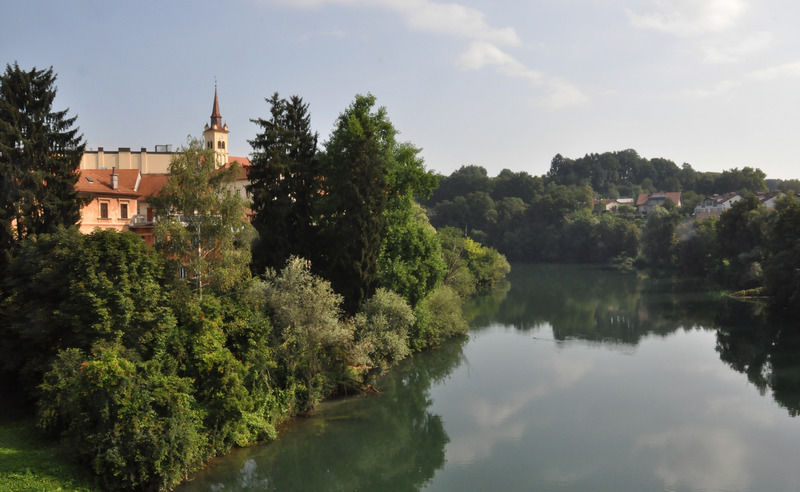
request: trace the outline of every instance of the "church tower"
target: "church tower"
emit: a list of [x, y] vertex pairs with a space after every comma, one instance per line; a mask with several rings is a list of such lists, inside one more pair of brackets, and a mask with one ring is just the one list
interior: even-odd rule
[[210, 124], [206, 124], [204, 128], [203, 134], [207, 149], [215, 149], [217, 167], [221, 167], [227, 164], [228, 160], [228, 128], [227, 123], [223, 125], [219, 107], [216, 84], [215, 89], [212, 113], [210, 119]]

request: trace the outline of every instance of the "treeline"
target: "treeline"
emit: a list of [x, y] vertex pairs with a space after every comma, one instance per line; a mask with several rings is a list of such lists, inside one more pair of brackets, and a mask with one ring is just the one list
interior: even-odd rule
[[[763, 172], [747, 168], [719, 173], [695, 173], [687, 164], [681, 169], [665, 159], [642, 160], [634, 151], [590, 155], [573, 162], [557, 156], [549, 173], [542, 177], [504, 170], [497, 177], [489, 177], [483, 167], [465, 166], [440, 180], [440, 186], [426, 203], [432, 223], [438, 227], [455, 227], [497, 249], [514, 261], [611, 263], [629, 269], [636, 267], [714, 280], [725, 289], [769, 297], [775, 309], [784, 315], [797, 316], [800, 291], [800, 205], [793, 193], [787, 193], [773, 209], [766, 208], [753, 193], [767, 189]], [[745, 197], [720, 217], [700, 221], [690, 217], [695, 204], [684, 202], [680, 208], [670, 200], [643, 217], [635, 215], [633, 207], [624, 205], [609, 213], [597, 200], [596, 185], [608, 191], [613, 181], [615, 188], [635, 192], [652, 186], [664, 192], [671, 183], [679, 189], [693, 181], [696, 192], [684, 192], [690, 199], [705, 196], [696, 193], [738, 191]], [[605, 182], [597, 177], [620, 164]], [[791, 180], [777, 184], [790, 188]], [[631, 183], [623, 185], [622, 176]], [[619, 169], [629, 169], [621, 175]]]
[[465, 166], [446, 177], [440, 177], [440, 185], [426, 205], [432, 222], [436, 227], [448, 226], [458, 228], [477, 240], [496, 248], [513, 261], [544, 262], [607, 262], [619, 256], [635, 257], [639, 246], [639, 229], [634, 221], [632, 207], [615, 214], [594, 214], [593, 191], [590, 186], [570, 186], [559, 184], [547, 177], [532, 176], [527, 173], [504, 170], [495, 178], [488, 177], [485, 169], [477, 166]]
[[763, 171], [749, 167], [727, 170], [721, 173], [696, 171], [686, 162], [680, 167], [670, 160], [662, 158], [645, 159], [634, 150], [628, 150], [598, 154], [588, 154], [581, 158], [573, 159], [565, 158], [559, 154], [552, 159], [548, 177], [558, 184], [573, 186], [591, 186], [595, 193], [605, 198], [634, 197], [641, 193], [674, 191], [691, 192], [701, 195], [723, 194], [730, 192], [761, 192], [767, 190]]
[[[0, 165], [2, 169], [2, 279], [0, 283], [0, 372], [4, 388], [19, 388], [35, 405], [40, 428], [63, 441], [74, 457], [92, 470], [101, 487], [111, 489], [170, 489], [211, 457], [274, 436], [276, 425], [290, 416], [309, 414], [322, 399], [363, 390], [377, 373], [416, 351], [438, 346], [443, 339], [467, 331], [460, 301], [477, 289], [497, 283], [510, 270], [505, 257], [450, 228], [437, 233], [414, 198], [426, 198], [436, 186], [436, 176], [426, 170], [413, 144], [396, 142], [394, 127], [372, 96], [359, 96], [339, 117], [328, 141], [319, 149], [310, 128], [307, 106], [299, 97], [268, 99], [269, 111], [253, 141], [252, 224], [245, 219], [245, 205], [232, 187], [238, 168], [215, 169], [213, 151], [192, 138], [172, 160], [168, 182], [157, 197], [149, 201], [156, 219], [155, 248], [148, 248], [136, 234], [99, 231], [82, 236], [74, 225], [81, 202], [73, 191], [83, 142], [67, 112], [51, 110], [55, 91], [52, 70], [21, 71], [15, 64], [0, 77]], [[48, 196], [26, 185], [45, 186]]]

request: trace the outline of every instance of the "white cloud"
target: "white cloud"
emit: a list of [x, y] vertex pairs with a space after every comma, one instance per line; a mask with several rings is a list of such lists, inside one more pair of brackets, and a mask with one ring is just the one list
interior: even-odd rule
[[751, 72], [748, 75], [749, 78], [760, 81], [771, 81], [780, 79], [800, 77], [800, 60], [786, 63], [769, 67]]
[[722, 96], [742, 86], [742, 82], [731, 80], [723, 80], [710, 88], [686, 90], [683, 95], [696, 98], [706, 98]]
[[584, 103], [588, 101], [588, 97], [576, 86], [562, 79], [555, 77], [548, 77], [540, 72], [528, 67], [512, 56], [491, 43], [481, 42], [473, 42], [466, 51], [459, 56], [457, 63], [462, 69], [477, 70], [492, 66], [500, 73], [509, 77], [527, 79], [535, 86], [545, 88], [548, 94], [534, 104], [552, 109], [559, 109]]
[[490, 43], [484, 42], [473, 42], [465, 52], [461, 54], [457, 62], [460, 67], [472, 70], [478, 70], [488, 66], [495, 66], [499, 72], [511, 77], [520, 78], [525, 78], [537, 83], [542, 81], [543, 76], [538, 72], [527, 67], [512, 56]]
[[628, 10], [627, 14], [631, 23], [634, 27], [659, 31], [678, 36], [690, 36], [722, 31], [733, 27], [746, 11], [748, 6], [746, 0], [652, 0], [654, 10], [644, 13], [638, 13]]
[[537, 86], [546, 89], [547, 95], [537, 104], [553, 109], [582, 104], [589, 98], [575, 85], [556, 77], [547, 77], [540, 72], [527, 66], [505, 51], [499, 46], [518, 46], [522, 42], [513, 27], [492, 27], [486, 20], [484, 13], [474, 8], [451, 2], [439, 2], [431, 0], [266, 0], [296, 7], [315, 7], [327, 5], [339, 5], [355, 7], [374, 7], [387, 9], [400, 14], [410, 28], [422, 31], [467, 39], [471, 41], [468, 47], [456, 60], [457, 67], [468, 70], [479, 70], [489, 67], [495, 68], [497, 72], [507, 77], [525, 79]]
[[762, 82], [769, 82], [789, 79], [800, 78], [800, 60], [798, 60], [751, 71], [746, 73], [738, 80], [733, 80], [729, 79], [718, 82], [715, 86], [705, 89], [697, 89], [686, 91], [683, 94], [690, 97], [703, 98], [723, 96], [747, 84]]
[[771, 45], [774, 37], [770, 32], [762, 31], [750, 35], [736, 42], [724, 45], [707, 46], [703, 50], [705, 60], [712, 63], [734, 63], [739, 61], [744, 58], [762, 51]]
[[490, 42], [507, 45], [520, 45], [520, 38], [513, 27], [505, 27], [497, 28], [489, 25], [482, 11], [455, 3], [435, 2], [431, 0], [276, 0], [280, 3], [302, 7], [314, 7], [326, 5], [338, 5], [368, 7], [382, 7], [399, 13], [410, 27], [422, 31]]

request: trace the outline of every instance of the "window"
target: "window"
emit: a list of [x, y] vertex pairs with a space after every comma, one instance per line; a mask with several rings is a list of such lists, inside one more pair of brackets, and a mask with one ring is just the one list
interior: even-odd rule
[[100, 202], [100, 218], [103, 219], [108, 219], [109, 215], [108, 214], [108, 202]]
[[225, 147], [225, 142], [223, 141], [218, 141], [218, 149], [224, 149]]
[[188, 277], [187, 272], [185, 267], [180, 267], [178, 272], [179, 276], [179, 278], [184, 279]]
[[209, 140], [208, 142], [207, 140], [207, 148], [209, 149], [213, 149], [213, 142]]
[[124, 203], [120, 204], [120, 216], [123, 220], [128, 218], [128, 205], [127, 203]]

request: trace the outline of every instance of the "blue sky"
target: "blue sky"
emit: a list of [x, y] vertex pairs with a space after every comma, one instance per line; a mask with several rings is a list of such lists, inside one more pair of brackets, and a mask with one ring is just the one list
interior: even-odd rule
[[644, 158], [665, 157], [707, 172], [754, 165], [776, 179], [799, 177], [800, 143], [800, 3], [790, 0], [259, 0], [201, 1], [46, 1], [4, 2], [4, 28], [0, 33], [0, 63], [18, 62], [24, 68], [52, 66], [58, 75], [56, 108], [70, 107], [90, 148], [145, 147], [184, 143], [187, 135], [199, 136], [210, 114], [215, 77], [218, 85], [222, 116], [229, 126], [231, 154], [248, 156], [257, 127], [248, 120], [268, 115], [264, 99], [277, 90], [282, 96], [299, 95], [310, 105], [312, 124], [325, 142], [336, 119], [358, 93], [373, 92], [404, 139], [422, 148], [427, 167], [446, 174], [465, 164], [483, 165], [493, 176], [504, 168], [540, 175], [546, 172], [555, 153], [574, 158], [590, 153], [635, 148]]

